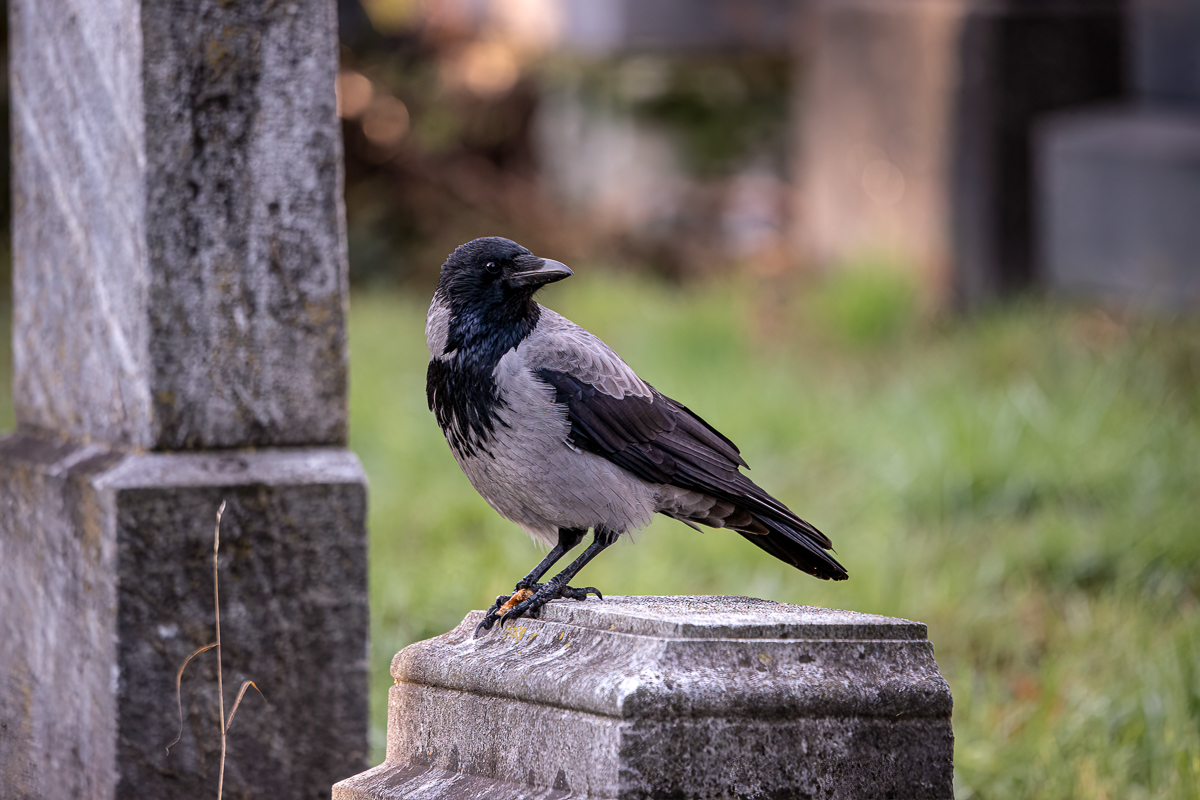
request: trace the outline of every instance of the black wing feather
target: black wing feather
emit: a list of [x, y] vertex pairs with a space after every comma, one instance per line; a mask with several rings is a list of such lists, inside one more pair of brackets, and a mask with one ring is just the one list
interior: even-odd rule
[[[735, 444], [686, 407], [652, 389], [652, 398], [628, 395], [619, 399], [570, 374], [544, 368], [534, 374], [555, 389], [557, 402], [566, 406], [571, 428], [568, 438], [573, 446], [603, 457], [648, 482], [672, 485], [728, 502], [734, 510], [726, 523], [760, 548], [806, 572], [822, 578], [841, 580], [848, 574], [825, 550], [832, 548], [828, 538], [738, 471], [739, 466], [747, 466]], [[750, 524], [737, 525], [749, 514]]]

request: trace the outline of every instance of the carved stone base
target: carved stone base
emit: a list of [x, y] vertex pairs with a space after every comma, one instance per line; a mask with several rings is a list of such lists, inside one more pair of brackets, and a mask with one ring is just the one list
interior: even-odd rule
[[451, 633], [407, 647], [393, 660], [386, 763], [333, 787], [336, 800], [381, 800], [393, 798], [718, 798], [739, 797], [952, 798], [952, 698], [937, 667], [923, 623], [737, 597], [702, 597], [611, 597], [605, 600], [556, 601], [544, 608], [541, 620], [521, 620], [473, 640], [481, 612], [473, 612]]

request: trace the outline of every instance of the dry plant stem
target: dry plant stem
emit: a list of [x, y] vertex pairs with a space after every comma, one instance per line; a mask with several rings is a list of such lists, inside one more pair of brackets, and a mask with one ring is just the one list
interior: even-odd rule
[[220, 520], [226, 505], [223, 500], [217, 512], [217, 520], [214, 535], [214, 553], [213, 557], [216, 642], [212, 646], [216, 647], [218, 658], [218, 673], [219, 707], [221, 718], [221, 753], [218, 790], [218, 800], [222, 795], [228, 730], [247, 690], [252, 687], [262, 696], [261, 691], [252, 680], [243, 681], [227, 720], [224, 715], [223, 688], [223, 670], [221, 664], [221, 645], [219, 603], [218, 559]]
[[226, 757], [226, 733], [227, 729], [224, 712], [223, 691], [223, 673], [221, 651], [220, 616], [218, 568], [219, 535], [221, 518], [226, 505], [223, 500], [217, 511], [214, 535], [213, 564], [214, 599], [216, 640], [215, 645], [217, 651], [218, 665], [218, 687], [219, 709], [221, 732], [221, 749], [217, 800], [221, 800], [223, 789], [224, 770]]
[[262, 696], [265, 701], [265, 696], [262, 695], [261, 691], [254, 682], [250, 680], [245, 680], [241, 686], [225, 725], [226, 731], [230, 729], [235, 714], [247, 690], [252, 687]]
[[179, 716], [179, 731], [177, 736], [167, 747], [167, 751], [181, 739], [183, 730], [183, 720], [181, 694], [181, 680], [186, 667], [195, 656], [210, 649], [216, 649], [218, 660], [218, 692], [221, 739], [221, 752], [218, 783], [218, 800], [222, 797], [228, 731], [247, 690], [252, 687], [265, 699], [261, 691], [252, 680], [243, 681], [227, 720], [224, 713], [223, 672], [221, 662], [221, 646], [218, 560], [220, 524], [226, 504], [223, 500], [217, 511], [213, 553], [213, 576], [216, 641], [198, 649], [188, 656], [178, 670], [176, 678], [177, 705]]
[[195, 656], [217, 646], [217, 642], [213, 642], [196, 650], [187, 657], [177, 672], [176, 683], [177, 707], [179, 718], [179, 730], [175, 739], [165, 747], [168, 754], [170, 747], [179, 742], [182, 736], [183, 726], [183, 719], [181, 699], [181, 680], [186, 667]]

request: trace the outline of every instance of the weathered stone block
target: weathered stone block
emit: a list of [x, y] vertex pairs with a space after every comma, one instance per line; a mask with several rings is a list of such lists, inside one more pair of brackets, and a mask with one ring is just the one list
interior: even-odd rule
[[334, 89], [338, 62], [334, 3], [330, 0], [153, 2], [146, 0], [10, 1], [13, 136], [14, 401], [20, 425], [78, 438], [153, 449], [330, 444], [346, 443], [345, 234], [342, 207], [342, 152]]
[[403, 649], [393, 660], [386, 763], [333, 787], [337, 799], [592, 797], [605, 798], [723, 797], [946, 798], [952, 797], [951, 695], [937, 668], [923, 623], [731, 597], [617, 597], [599, 601], [551, 603], [539, 620], [522, 620], [478, 639], [471, 638], [482, 612], [472, 612], [454, 632]]
[[[230, 735], [226, 796], [323, 797], [332, 781], [364, 764], [367, 749], [365, 479], [355, 456], [338, 447], [346, 440], [346, 271], [340, 131], [334, 91], [338, 57], [334, 0], [62, 0], [9, 1], [13, 114], [14, 400], [21, 434], [0, 442], [0, 755], [5, 798], [212, 797], [220, 751], [214, 652], [199, 656], [184, 683], [185, 731], [169, 757], [163, 747], [176, 735], [175, 673], [188, 654], [212, 640], [211, 534], [215, 508], [228, 499], [221, 559], [223, 658], [230, 699], [243, 679], [256, 681], [267, 701], [250, 696]], [[291, 450], [236, 451], [231, 448], [286, 446]]]
[[253, 679], [267, 699], [248, 694], [229, 735], [224, 792], [231, 797], [327, 797], [329, 784], [367, 764], [367, 621], [365, 524], [365, 480], [356, 457], [344, 450], [314, 449], [206, 454], [137, 454], [17, 436], [0, 441], [0, 566], [0, 677], [0, 770], [5, 798], [214, 797], [220, 748], [215, 652], [198, 655], [183, 678], [184, 727], [181, 742], [165, 753], [178, 728], [175, 673], [190, 653], [213, 641], [212, 548], [216, 507], [226, 499], [219, 564], [226, 714], [240, 682]]

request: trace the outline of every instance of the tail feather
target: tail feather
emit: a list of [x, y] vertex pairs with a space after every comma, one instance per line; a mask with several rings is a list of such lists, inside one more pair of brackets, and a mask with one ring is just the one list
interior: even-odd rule
[[772, 520], [763, 520], [769, 531], [766, 535], [739, 531], [745, 539], [777, 558], [812, 576], [826, 580], [844, 580], [848, 578], [847, 570], [804, 531], [798, 531]]
[[727, 491], [714, 491], [710, 494], [692, 494], [672, 498], [675, 502], [658, 511], [695, 528], [697, 524], [736, 531], [749, 541], [782, 561], [818, 578], [830, 580], [845, 580], [848, 576], [847, 570], [826, 551], [833, 549], [830, 540], [814, 526], [799, 517], [739, 474], [752, 491], [736, 496]]
[[[743, 474], [736, 472], [727, 478], [726, 485], [704, 487], [709, 495], [726, 502], [732, 507], [731, 512], [724, 517], [722, 526], [738, 531], [749, 541], [772, 555], [806, 573], [826, 580], [845, 580], [848, 576], [847, 570], [825, 551], [832, 550], [832, 544], [828, 537], [814, 526], [802, 519]], [[744, 524], [744, 517], [750, 517], [750, 524]], [[711, 525], [710, 521], [698, 520]]]

